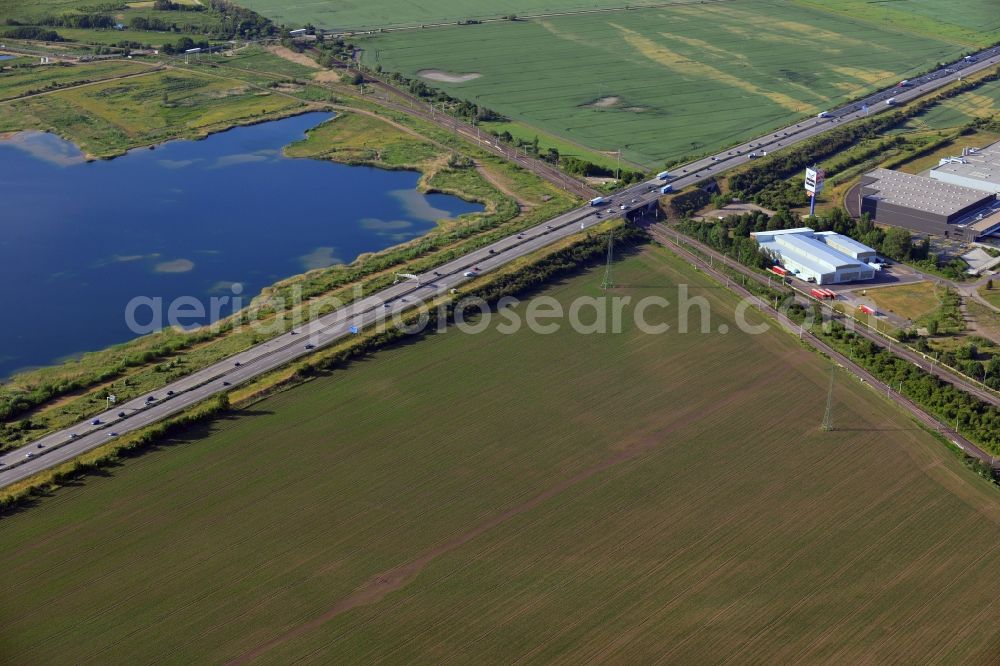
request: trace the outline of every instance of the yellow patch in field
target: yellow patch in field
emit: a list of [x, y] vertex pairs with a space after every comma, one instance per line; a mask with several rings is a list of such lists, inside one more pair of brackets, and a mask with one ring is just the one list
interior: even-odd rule
[[874, 51], [890, 51], [890, 48], [877, 43], [851, 37], [844, 34], [825, 30], [814, 25], [790, 21], [768, 21], [768, 25], [774, 30], [783, 31], [795, 34], [808, 35], [812, 43], [821, 43], [827, 41]]
[[[675, 40], [698, 49], [701, 53], [708, 53], [730, 62], [738, 62], [741, 66], [754, 67], [745, 56], [736, 52], [732, 52], [714, 45], [704, 40], [670, 33], [660, 33], [661, 36], [668, 40]], [[824, 96], [814, 89], [806, 85], [787, 80], [783, 78], [778, 82], [778, 85], [790, 87], [800, 91], [810, 96], [815, 96], [824, 101], [829, 101], [829, 97]]]
[[969, 116], [974, 117], [984, 117], [995, 113], [996, 101], [989, 97], [971, 92], [966, 92], [957, 98], [949, 101], [946, 105], [956, 109]]
[[766, 15], [757, 10], [736, 8], [735, 3], [726, 3], [721, 6], [700, 5], [675, 9], [680, 13], [692, 13], [697, 15], [704, 21], [722, 26], [737, 24], [749, 29], [752, 36], [762, 36], [769, 40], [773, 37], [780, 40], [799, 39], [794, 42], [815, 49], [827, 44], [865, 48], [869, 50], [888, 51], [888, 47], [824, 29], [816, 25], [789, 20], [781, 20], [775, 15]]
[[802, 48], [808, 48], [813, 53], [819, 53], [830, 56], [841, 54], [843, 50], [825, 43], [817, 43], [813, 40], [805, 37], [799, 37], [769, 30], [756, 29], [752, 30], [739, 25], [725, 25], [718, 28], [735, 37], [748, 40], [758, 40], [770, 43], [777, 43], [786, 44]]
[[557, 29], [552, 23], [539, 19], [538, 24], [555, 37], [576, 43], [587, 47], [587, 49], [593, 49], [594, 45], [591, 41], [587, 40], [576, 34], [571, 32], [564, 32]]
[[708, 53], [730, 60], [734, 60], [746, 63], [747, 59], [744, 55], [737, 52], [732, 52], [714, 45], [704, 40], [671, 33], [660, 33], [661, 36], [669, 40], [674, 40]]
[[896, 77], [895, 73], [888, 71], [838, 65], [830, 65], [829, 69], [838, 74], [855, 79], [867, 84], [876, 84], [890, 80]]
[[613, 23], [609, 24], [619, 31], [626, 43], [647, 59], [683, 75], [715, 80], [755, 95], [760, 95], [781, 106], [796, 113], [808, 113], [814, 111], [815, 107], [784, 94], [763, 89], [750, 82], [706, 64], [686, 57], [634, 31], [619, 25]]

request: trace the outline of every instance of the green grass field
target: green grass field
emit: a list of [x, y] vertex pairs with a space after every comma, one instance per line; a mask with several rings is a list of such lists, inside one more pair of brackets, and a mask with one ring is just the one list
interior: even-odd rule
[[[799, 662], [916, 661], [981, 662], [996, 656], [999, 614], [990, 581], [1000, 567], [1000, 502], [996, 491], [968, 472], [937, 442], [860, 383], [840, 374], [836, 390], [836, 432], [819, 431], [829, 365], [785, 334], [680, 334], [674, 309], [652, 308], [648, 319], [676, 324], [665, 336], [639, 334], [627, 309], [622, 334], [529, 333], [468, 335], [453, 331], [383, 352], [213, 425], [0, 520], [0, 566], [5, 571], [0, 640], [5, 663], [223, 661], [275, 640], [260, 662], [370, 663], [623, 662]], [[615, 265], [616, 295], [677, 297], [675, 286], [684, 282], [713, 305], [711, 329], [732, 322], [733, 297], [661, 250], [647, 250]], [[601, 297], [599, 268], [545, 290], [564, 304], [579, 296]]]
[[940, 102], [927, 111], [908, 121], [902, 130], [920, 131], [925, 130], [936, 130], [962, 126], [978, 118], [1000, 115], [1000, 82], [995, 81], [984, 84], [977, 89]]
[[11, 99], [28, 94], [47, 91], [89, 82], [94, 82], [149, 71], [152, 65], [143, 63], [120, 61], [93, 62], [86, 65], [40, 65], [16, 68], [0, 72], [0, 101]]
[[872, 2], [868, 0], [798, 0], [801, 4], [815, 7], [891, 30], [905, 30], [939, 39], [948, 39], [965, 44], [972, 48], [981, 48], [995, 43], [1000, 37], [1000, 15], [994, 0], [966, 0], [952, 1], [944, 5], [938, 0], [907, 0], [903, 2]]
[[[530, 142], [537, 136], [539, 140], [539, 151], [544, 154], [548, 148], [554, 148], [559, 151], [561, 156], [574, 157], [608, 168], [613, 169], [617, 166], [616, 156], [590, 150], [559, 137], [552, 135], [520, 122], [512, 121], [502, 122], [496, 121], [479, 123], [484, 130], [500, 133], [506, 131], [510, 133], [514, 138]], [[631, 165], [623, 162], [622, 168], [629, 169]]]
[[936, 311], [941, 306], [941, 299], [935, 292], [933, 284], [925, 282], [866, 290], [868, 297], [875, 301], [879, 310], [889, 312], [913, 321]]
[[136, 146], [147, 145], [178, 137], [195, 137], [239, 124], [306, 109], [306, 104], [294, 98], [253, 88], [241, 81], [179, 69], [174, 69], [117, 81], [107, 81], [0, 105], [0, 131], [20, 129], [43, 129], [56, 132], [78, 144], [87, 153], [98, 156], [114, 155]]
[[871, 89], [887, 86], [934, 63], [958, 56], [961, 45], [901, 30], [888, 30], [785, 0], [766, 0], [758, 2], [726, 2], [488, 24], [402, 31], [358, 39], [367, 63], [412, 76], [431, 70], [478, 77], [459, 83], [431, 80], [431, 84], [501, 112], [511, 118], [602, 152], [623, 148], [627, 159], [654, 168], [663, 161], [728, 145], [831, 107]]
[[1000, 308], [1000, 288], [995, 284], [992, 289], [988, 289], [984, 286], [979, 288], [980, 295], [995, 307]]
[[[493, 18], [511, 15], [531, 15], [671, 4], [671, 0], [634, 0], [626, 3], [621, 0], [500, 0], [487, 5], [471, 0], [428, 0], [418, 3], [401, 3], [389, 0], [297, 0], [244, 0], [243, 4], [279, 22], [300, 25], [307, 23], [333, 29], [353, 29], [430, 24], [476, 18]], [[872, 2], [865, 0], [794, 0], [796, 4], [811, 7], [894, 31], [900, 29], [935, 37], [956, 40], [969, 45], [982, 46], [996, 41], [996, 31], [1000, 30], [1000, 17], [992, 0], [961, 0], [949, 3], [947, 11], [942, 11], [940, 0], [908, 0], [904, 3]], [[673, 0], [678, 4], [692, 4], [683, 0]], [[733, 0], [726, 0], [718, 4], [734, 4]]]
[[341, 113], [331, 120], [309, 131], [308, 138], [285, 148], [285, 154], [294, 157], [306, 157], [316, 159], [331, 159], [345, 163], [378, 163], [387, 168], [412, 167], [439, 156], [441, 150], [429, 142], [423, 141], [393, 126], [359, 114]]
[[376, 27], [409, 26], [508, 16], [583, 11], [631, 6], [658, 5], [674, 2], [682, 3], [687, 0], [635, 0], [625, 3], [620, 0], [496, 0], [488, 4], [471, 0], [428, 0], [418, 3], [401, 3], [394, 0], [256, 0], [243, 0], [240, 4], [256, 11], [279, 23], [302, 25], [309, 23], [331, 29], [358, 29]]

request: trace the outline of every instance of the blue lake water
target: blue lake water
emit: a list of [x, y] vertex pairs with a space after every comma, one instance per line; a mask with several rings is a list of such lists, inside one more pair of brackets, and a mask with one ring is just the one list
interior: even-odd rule
[[22, 133], [0, 144], [0, 293], [3, 297], [3, 324], [0, 328], [0, 376], [134, 338], [124, 314], [130, 300], [140, 295], [165, 301], [191, 295], [206, 304], [211, 297], [240, 291], [246, 302], [263, 287], [306, 270], [351, 261], [359, 254], [383, 249], [428, 232], [439, 219], [481, 210], [482, 206], [444, 195], [424, 195], [414, 190], [420, 174], [282, 157], [280, 150], [331, 115], [314, 113], [232, 130], [197, 141], [174, 141], [150, 150], [137, 150], [115, 160], [86, 163], [75, 146], [49, 134]]

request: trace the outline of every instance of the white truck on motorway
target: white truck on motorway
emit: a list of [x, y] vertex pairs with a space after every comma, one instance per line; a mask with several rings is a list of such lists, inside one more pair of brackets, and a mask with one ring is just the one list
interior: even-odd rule
[[604, 197], [597, 197], [589, 201], [591, 207], [597, 207], [602, 205], [608, 201], [608, 199]]
[[658, 180], [664, 181], [669, 179], [671, 174], [667, 171], [663, 171], [659, 173], [656, 176]]
[[828, 118], [830, 117], [830, 113], [826, 111], [822, 111], [824, 112], [820, 112], [817, 116], [819, 118]]
[[894, 105], [896, 101], [895, 97], [891, 97], [886, 100], [886, 105], [890, 106]]
[[662, 186], [660, 189], [660, 193], [663, 194], [667, 194], [673, 191], [673, 186], [670, 184], [669, 184]]

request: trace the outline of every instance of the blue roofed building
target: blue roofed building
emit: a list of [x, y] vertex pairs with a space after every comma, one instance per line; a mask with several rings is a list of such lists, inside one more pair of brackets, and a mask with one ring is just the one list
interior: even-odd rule
[[820, 285], [827, 284], [837, 284], [874, 279], [876, 269], [876, 251], [848, 237], [832, 232], [817, 232], [807, 227], [793, 229], [757, 232], [751, 234], [762, 248], [770, 252], [790, 274], [802, 280]]

